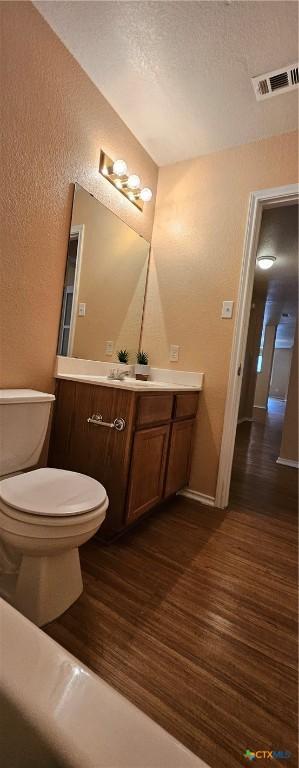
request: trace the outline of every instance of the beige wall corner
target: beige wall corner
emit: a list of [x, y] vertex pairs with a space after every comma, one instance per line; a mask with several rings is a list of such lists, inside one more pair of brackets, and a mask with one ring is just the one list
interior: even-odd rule
[[297, 325], [291, 365], [286, 407], [281, 446], [280, 451], [280, 459], [289, 460], [295, 462], [299, 462], [298, 447], [298, 323]]
[[179, 369], [205, 371], [205, 383], [200, 404], [190, 487], [201, 493], [214, 496], [217, 477], [234, 321], [221, 319], [221, 302], [226, 299], [237, 300], [249, 199], [251, 191], [290, 184], [297, 181], [297, 156], [298, 136], [295, 132], [160, 168], [153, 237], [153, 251], [149, 279], [142, 346], [149, 352], [151, 364], [169, 368], [169, 344], [180, 345], [179, 362], [170, 364]]
[[2, 253], [0, 354], [1, 387], [28, 387], [53, 390], [53, 378], [72, 203], [73, 183], [78, 182], [148, 240], [151, 238], [155, 202], [146, 205], [142, 213], [116, 190], [98, 172], [100, 149], [104, 149], [112, 158], [123, 156], [131, 168], [137, 171], [144, 182], [153, 189], [155, 198], [157, 167], [146, 152], [31, 3], [1, 3], [1, 79], [2, 131], [6, 141], [2, 151], [1, 249]]

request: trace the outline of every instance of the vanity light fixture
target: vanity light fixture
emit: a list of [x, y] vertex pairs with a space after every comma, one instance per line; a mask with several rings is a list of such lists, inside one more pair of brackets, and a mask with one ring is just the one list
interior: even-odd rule
[[102, 175], [129, 200], [141, 210], [143, 210], [144, 203], [150, 202], [153, 196], [152, 191], [149, 187], [145, 187], [141, 188], [141, 182], [140, 177], [136, 174], [128, 174], [127, 165], [123, 159], [118, 159], [114, 161], [101, 149], [99, 170]]
[[152, 191], [150, 188], [146, 187], [144, 187], [140, 192], [140, 197], [143, 202], [150, 202], [152, 198]]
[[121, 159], [117, 159], [113, 164], [113, 173], [117, 176], [119, 177], [126, 176], [127, 172], [127, 165], [125, 161]]
[[267, 270], [271, 268], [275, 262], [276, 261], [276, 257], [271, 255], [267, 255], [265, 256], [261, 256], [257, 257], [257, 265], [263, 270]]
[[140, 184], [141, 184], [139, 176], [135, 174], [133, 174], [128, 177], [128, 179], [127, 184], [130, 189], [137, 190], [139, 187], [140, 189]]

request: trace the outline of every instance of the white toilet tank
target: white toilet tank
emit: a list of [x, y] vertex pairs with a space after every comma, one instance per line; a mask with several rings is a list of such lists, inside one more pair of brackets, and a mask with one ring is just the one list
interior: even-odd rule
[[54, 395], [33, 390], [21, 389], [1, 389], [0, 394], [0, 478], [36, 465], [41, 453], [45, 438], [49, 420], [51, 404], [55, 399]]

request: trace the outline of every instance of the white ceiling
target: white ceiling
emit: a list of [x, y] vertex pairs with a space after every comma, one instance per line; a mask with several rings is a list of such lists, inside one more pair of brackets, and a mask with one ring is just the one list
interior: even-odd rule
[[249, 78], [296, 62], [298, 55], [298, 4], [292, 1], [253, 0], [163, 1], [136, 1], [117, 0], [62, 2], [43, 0], [35, 5], [96, 85], [159, 166], [296, 129], [297, 125], [297, 91], [279, 95], [261, 102], [256, 101]]
[[298, 314], [298, 205], [268, 209], [263, 212], [259, 242], [257, 252], [257, 256], [269, 255], [277, 257], [275, 263], [269, 270], [263, 271], [256, 265], [254, 285], [254, 295], [266, 296], [266, 302], [264, 324], [274, 323], [278, 325], [276, 340], [276, 345], [288, 347], [293, 345], [295, 327]]

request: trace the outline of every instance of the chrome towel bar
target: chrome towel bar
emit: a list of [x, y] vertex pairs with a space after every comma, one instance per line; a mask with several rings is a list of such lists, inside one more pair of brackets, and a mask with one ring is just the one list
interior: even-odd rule
[[103, 418], [101, 414], [93, 414], [91, 417], [87, 418], [87, 422], [95, 425], [96, 426], [102, 426], [117, 430], [118, 431], [122, 431], [126, 428], [126, 423], [124, 419], [120, 417], [115, 419], [113, 422], [107, 422], [103, 421]]

